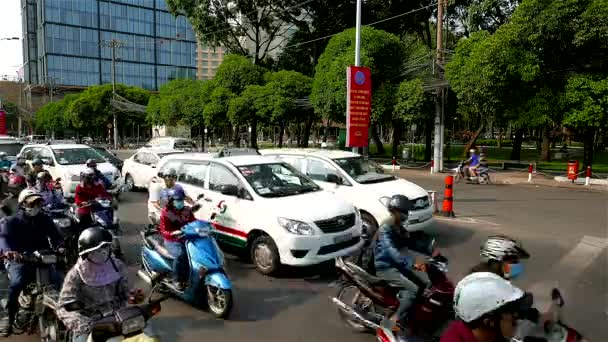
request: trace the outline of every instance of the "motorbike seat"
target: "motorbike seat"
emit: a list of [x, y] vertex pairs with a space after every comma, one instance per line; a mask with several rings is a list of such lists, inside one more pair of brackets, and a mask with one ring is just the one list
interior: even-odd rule
[[354, 275], [364, 278], [373, 286], [380, 287], [387, 287], [390, 285], [385, 280], [369, 273], [359, 266], [353, 263], [349, 262], [346, 263], [346, 264]]

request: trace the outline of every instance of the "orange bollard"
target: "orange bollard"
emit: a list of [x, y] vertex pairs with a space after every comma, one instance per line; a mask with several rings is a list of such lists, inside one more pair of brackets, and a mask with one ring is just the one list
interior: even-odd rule
[[455, 217], [453, 210], [453, 192], [454, 176], [446, 176], [445, 181], [445, 187], [443, 204], [442, 211], [443, 216], [450, 217]]
[[396, 167], [396, 159], [394, 156], [392, 159], [392, 170], [395, 171]]
[[591, 166], [587, 166], [586, 173], [585, 185], [588, 186], [590, 185], [590, 180], [592, 175], [592, 171]]

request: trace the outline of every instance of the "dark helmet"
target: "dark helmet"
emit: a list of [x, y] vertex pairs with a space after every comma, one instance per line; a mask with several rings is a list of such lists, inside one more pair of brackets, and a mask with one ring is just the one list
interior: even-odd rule
[[104, 229], [99, 227], [92, 227], [84, 230], [80, 235], [78, 241], [78, 248], [79, 256], [87, 255], [86, 254], [96, 250], [112, 244], [112, 237], [111, 233]]
[[168, 192], [168, 196], [167, 196], [169, 201], [176, 200], [184, 200], [186, 196], [184, 191], [182, 188], [178, 187], [179, 188], [174, 188], [169, 190]]
[[51, 180], [52, 178], [49, 172], [45, 170], [40, 172], [36, 175], [36, 176], [38, 180], [43, 181], [47, 181], [47, 182]]
[[169, 170], [163, 173], [159, 173], [159, 176], [163, 178], [177, 178], [178, 176], [177, 171], [174, 169], [169, 169]]
[[26, 183], [28, 186], [32, 186], [36, 185], [37, 181], [37, 179], [36, 175], [32, 174], [28, 174], [25, 178]]
[[411, 207], [411, 201], [406, 196], [402, 195], [396, 195], [392, 196], [387, 206], [390, 211], [397, 211], [402, 214], [406, 216], [410, 215], [409, 214], [409, 211]]
[[37, 158], [32, 161], [32, 166], [41, 166], [43, 165], [43, 161], [41, 159]]
[[16, 165], [21, 166], [25, 166], [26, 164], [26, 160], [22, 157], [18, 157], [16, 161]]
[[97, 162], [93, 159], [88, 159], [86, 162], [86, 166], [89, 167], [93, 168], [97, 166]]

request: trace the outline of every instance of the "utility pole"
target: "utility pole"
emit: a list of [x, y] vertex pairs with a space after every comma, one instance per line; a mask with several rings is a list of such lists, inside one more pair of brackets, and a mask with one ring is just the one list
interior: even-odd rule
[[[111, 56], [112, 58], [112, 97], [115, 101], [116, 95], [116, 50], [124, 45], [124, 43], [115, 39], [109, 41], [104, 41], [100, 44], [104, 47], [110, 47], [112, 50]], [[113, 116], [113, 124], [112, 122], [113, 129], [114, 150], [118, 150], [118, 138], [117, 117], [116, 110], [112, 108]]]
[[442, 171], [443, 145], [443, 122], [442, 118], [443, 104], [443, 22], [444, 2], [443, 0], [439, 0], [438, 4], [437, 19], [436, 56], [437, 83], [435, 103], [435, 107], [436, 111], [435, 116], [434, 144], [433, 167], [433, 173], [437, 173]]
[[[360, 51], [361, 47], [361, 18], [362, 4], [362, 0], [357, 0], [356, 5], [356, 24], [355, 57], [355, 66], [361, 66]], [[353, 153], [359, 153], [359, 147], [353, 147], [352, 150]]]

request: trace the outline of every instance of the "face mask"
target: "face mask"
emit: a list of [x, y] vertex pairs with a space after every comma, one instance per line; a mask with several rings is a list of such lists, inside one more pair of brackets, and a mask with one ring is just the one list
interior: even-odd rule
[[110, 252], [109, 248], [103, 248], [96, 250], [88, 254], [87, 259], [91, 262], [95, 264], [102, 264], [106, 262], [109, 258], [110, 254]]
[[183, 209], [185, 205], [184, 201], [183, 200], [177, 201], [179, 200], [174, 200], [174, 207], [179, 210]]
[[524, 265], [520, 263], [513, 263], [511, 264], [506, 264], [505, 267], [505, 275], [506, 275], [508, 279], [514, 279], [520, 276], [524, 271]]
[[30, 217], [35, 216], [39, 214], [41, 210], [41, 207], [35, 206], [37, 207], [29, 208], [25, 208], [25, 214]]

